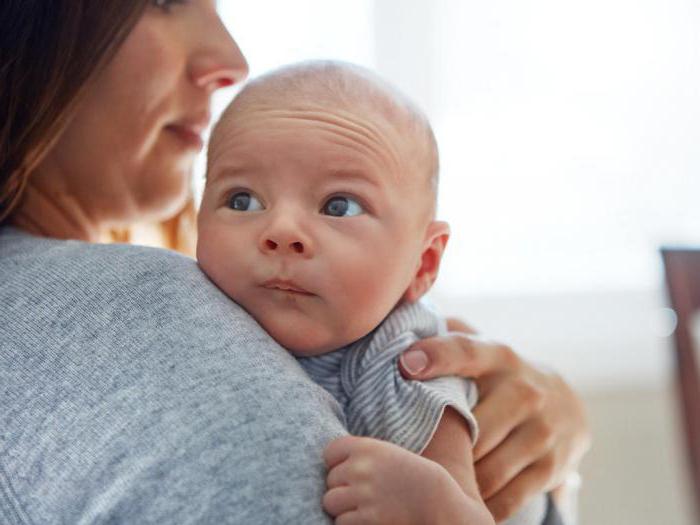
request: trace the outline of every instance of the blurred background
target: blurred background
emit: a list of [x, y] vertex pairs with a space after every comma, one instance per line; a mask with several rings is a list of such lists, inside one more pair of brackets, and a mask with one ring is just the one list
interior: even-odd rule
[[[468, 0], [259, 0], [252, 2], [221, 0], [221, 14], [249, 60], [253, 76], [285, 63], [312, 58], [340, 58], [373, 68], [413, 98], [428, 113], [439, 142], [442, 162], [439, 215], [452, 225], [452, 236], [432, 298], [446, 314], [457, 314], [491, 337], [507, 342], [528, 359], [560, 371], [587, 401], [594, 434], [594, 447], [581, 466], [580, 524], [691, 524], [690, 486], [680, 428], [680, 415], [673, 388], [671, 339], [676, 317], [666, 305], [659, 245], [700, 242], [700, 95], [700, 4], [691, 0], [502, 0], [493, 3]], [[220, 111], [234, 93], [230, 91], [217, 97], [215, 110]], [[198, 186], [201, 190], [204, 158], [198, 162]]]

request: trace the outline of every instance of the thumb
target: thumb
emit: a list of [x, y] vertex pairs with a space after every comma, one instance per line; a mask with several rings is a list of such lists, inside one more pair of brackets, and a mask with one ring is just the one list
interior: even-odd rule
[[457, 376], [475, 378], [507, 370], [518, 365], [518, 357], [510, 348], [502, 344], [484, 340], [462, 333], [449, 333], [448, 335], [429, 338], [417, 342], [404, 352], [399, 361], [399, 367], [403, 376], [409, 379], [427, 379], [444, 376]]

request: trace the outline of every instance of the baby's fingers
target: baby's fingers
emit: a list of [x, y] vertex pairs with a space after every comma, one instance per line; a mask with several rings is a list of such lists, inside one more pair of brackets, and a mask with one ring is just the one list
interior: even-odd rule
[[353, 510], [345, 513], [335, 519], [335, 525], [367, 525], [368, 523], [367, 519], [362, 516], [361, 512], [357, 510]]
[[325, 511], [332, 516], [336, 517], [342, 514], [355, 510], [357, 507], [353, 489], [350, 487], [342, 486], [328, 490], [323, 497], [322, 504]]
[[344, 461], [329, 470], [326, 480], [326, 485], [329, 490], [336, 487], [350, 485], [352, 481], [352, 466], [350, 461]]
[[326, 466], [330, 469], [346, 460], [349, 457], [354, 446], [361, 438], [354, 436], [344, 436], [330, 442], [323, 452], [323, 458]]

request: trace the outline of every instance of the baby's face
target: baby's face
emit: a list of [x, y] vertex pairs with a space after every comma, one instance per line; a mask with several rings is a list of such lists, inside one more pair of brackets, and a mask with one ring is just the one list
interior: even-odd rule
[[410, 147], [397, 132], [368, 118], [338, 109], [248, 109], [218, 129], [210, 153], [208, 179], [198, 220], [199, 236], [197, 254], [200, 266], [225, 293], [241, 305], [282, 345], [300, 355], [316, 355], [345, 345], [369, 333], [399, 301], [418, 270], [428, 221], [426, 182], [411, 168]]

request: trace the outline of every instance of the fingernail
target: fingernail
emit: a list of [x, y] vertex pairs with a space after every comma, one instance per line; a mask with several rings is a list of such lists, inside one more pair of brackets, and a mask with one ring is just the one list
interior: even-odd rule
[[414, 375], [418, 374], [426, 368], [428, 364], [428, 357], [422, 350], [412, 350], [405, 353], [401, 356], [401, 362], [405, 370], [411, 374]]

